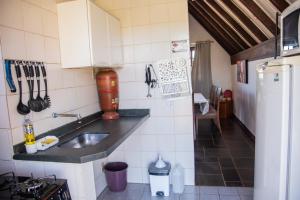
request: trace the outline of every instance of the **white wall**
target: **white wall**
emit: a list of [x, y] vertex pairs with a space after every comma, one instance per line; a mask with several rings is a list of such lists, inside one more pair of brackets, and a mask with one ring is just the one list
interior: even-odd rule
[[125, 160], [129, 163], [128, 178], [130, 182], [148, 182], [147, 167], [150, 162], [155, 160], [159, 151], [166, 160], [171, 162], [172, 164], [179, 163], [185, 168], [185, 184], [194, 184], [194, 160], [192, 106], [191, 96], [180, 100], [172, 101], [165, 100], [160, 96], [158, 88], [152, 91], [153, 98], [146, 98], [147, 88], [145, 82], [145, 65], [148, 63], [154, 63], [158, 60], [174, 57], [181, 56], [189, 60], [189, 52], [176, 54], [171, 54], [170, 44], [172, 40], [178, 40], [189, 39], [187, 0], [119, 0], [115, 1], [109, 0], [96, 0], [98, 4], [110, 13], [120, 19], [122, 28], [123, 38], [124, 57], [125, 63], [124, 68], [118, 71], [120, 82], [120, 108], [151, 108], [151, 116], [149, 120], [125, 142], [125, 146], [119, 151], [114, 152], [110, 159]]
[[[51, 108], [38, 113], [31, 112], [29, 115], [34, 122], [35, 134], [38, 135], [50, 129], [53, 129], [66, 123], [70, 122], [75, 119], [62, 118], [54, 119], [51, 116], [52, 112], [70, 112], [79, 113], [84, 116], [99, 111], [97, 91], [95, 81], [93, 77], [91, 69], [80, 69], [76, 70], [62, 69], [60, 65], [60, 52], [58, 34], [58, 27], [55, 0], [0, 0], [0, 39], [1, 43], [0, 50], [0, 110], [1, 114], [0, 121], [0, 173], [6, 171], [11, 171], [14, 167], [12, 160], [12, 145], [22, 142], [24, 139], [22, 128], [24, 117], [17, 113], [16, 109], [19, 98], [18, 93], [11, 93], [7, 85], [4, 81], [4, 70], [3, 66], [4, 59], [18, 59], [44, 61], [46, 65], [48, 76], [49, 95], [52, 103]], [[25, 104], [28, 100], [28, 89], [26, 81], [23, 76], [23, 101]], [[17, 89], [18, 88], [14, 68], [12, 72]], [[44, 89], [44, 85], [42, 80], [42, 89]]]
[[213, 83], [218, 86], [222, 87], [223, 91], [227, 89], [231, 89], [232, 88], [231, 77], [231, 67], [230, 56], [220, 45], [191, 15], [189, 15], [189, 20], [190, 42], [194, 43], [198, 41], [204, 41], [209, 40], [214, 41], [211, 45], [211, 61], [212, 75]]
[[264, 59], [252, 61], [248, 62], [248, 84], [245, 84], [237, 82], [237, 69], [236, 65], [232, 65], [231, 70], [232, 68], [232, 77], [233, 93], [234, 109], [234, 113], [237, 118], [255, 135], [255, 126], [256, 118], [255, 114], [256, 106], [256, 66], [267, 61], [273, 59], [271, 58], [266, 58], [268, 59]]

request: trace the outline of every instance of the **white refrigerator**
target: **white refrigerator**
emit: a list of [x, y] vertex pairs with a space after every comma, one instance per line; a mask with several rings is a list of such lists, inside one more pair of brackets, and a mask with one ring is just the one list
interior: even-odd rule
[[255, 158], [255, 171], [254, 194], [254, 200], [300, 200], [300, 55], [292, 57], [277, 59], [258, 66], [256, 70], [257, 77], [256, 115], [256, 135]]

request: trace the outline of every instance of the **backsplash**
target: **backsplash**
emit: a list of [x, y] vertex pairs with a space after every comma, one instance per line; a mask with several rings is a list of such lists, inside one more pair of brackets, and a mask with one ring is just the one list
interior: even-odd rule
[[173, 54], [171, 51], [171, 40], [189, 40], [188, 9], [186, 0], [96, 0], [95, 2], [110, 13], [120, 19], [122, 28], [123, 48], [125, 64], [123, 68], [117, 71], [119, 75], [120, 85], [120, 108], [151, 108], [151, 117], [110, 156], [108, 160], [124, 160], [129, 163], [128, 176], [129, 182], [148, 183], [148, 176], [147, 167], [150, 162], [156, 159], [158, 153], [161, 153], [164, 159], [171, 162], [173, 167], [175, 163], [179, 163], [185, 168], [185, 184], [194, 184], [194, 158], [193, 135], [192, 102], [191, 96], [180, 99], [172, 100], [163, 99], [160, 94], [160, 88], [151, 89], [152, 98], [147, 98], [147, 86], [145, 83], [145, 64], [153, 64], [160, 59], [165, 59], [179, 57], [183, 57], [189, 61], [189, 52], [177, 53]]
[[[4, 59], [18, 59], [44, 61], [46, 65], [49, 93], [50, 98], [52, 103], [50, 108], [38, 113], [32, 112], [29, 114], [34, 123], [35, 133], [37, 135], [77, 119], [70, 118], [59, 118], [53, 119], [50, 115], [54, 112], [58, 112], [79, 113], [83, 116], [99, 111], [98, 99], [96, 85], [93, 75], [92, 69], [62, 69], [60, 65], [60, 52], [58, 34], [58, 26], [55, 0], [4, 0], [0, 2], [0, 33], [1, 45], [0, 82], [0, 108], [1, 112], [0, 125], [0, 172], [13, 168], [12, 159], [12, 145], [22, 142], [24, 140], [22, 126], [24, 116], [17, 113], [16, 107], [19, 100], [19, 93], [11, 93], [5, 82], [4, 68], [3, 65]], [[22, 69], [23, 102], [28, 102], [28, 87]], [[14, 81], [17, 87], [17, 81], [14, 67], [12, 70]], [[42, 80], [41, 85], [43, 91], [44, 85]]]

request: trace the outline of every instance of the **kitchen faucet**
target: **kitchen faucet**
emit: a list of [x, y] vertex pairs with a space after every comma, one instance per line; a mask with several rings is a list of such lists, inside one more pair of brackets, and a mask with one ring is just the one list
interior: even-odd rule
[[79, 113], [77, 114], [66, 114], [60, 113], [62, 114], [57, 113], [53, 113], [52, 116], [53, 118], [62, 117], [76, 117], [79, 124], [80, 122], [81, 124], [81, 118], [82, 118], [80, 114]]

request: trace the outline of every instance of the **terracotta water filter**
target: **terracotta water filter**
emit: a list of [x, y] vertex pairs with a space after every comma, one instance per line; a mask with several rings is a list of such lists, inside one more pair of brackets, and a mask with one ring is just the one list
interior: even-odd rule
[[103, 119], [108, 120], [118, 119], [119, 118], [119, 114], [117, 112], [119, 105], [119, 101], [118, 82], [118, 78], [117, 73], [113, 70], [109, 68], [101, 70], [97, 73], [96, 78], [98, 90], [99, 100], [102, 112], [103, 111], [104, 112], [102, 116]]

